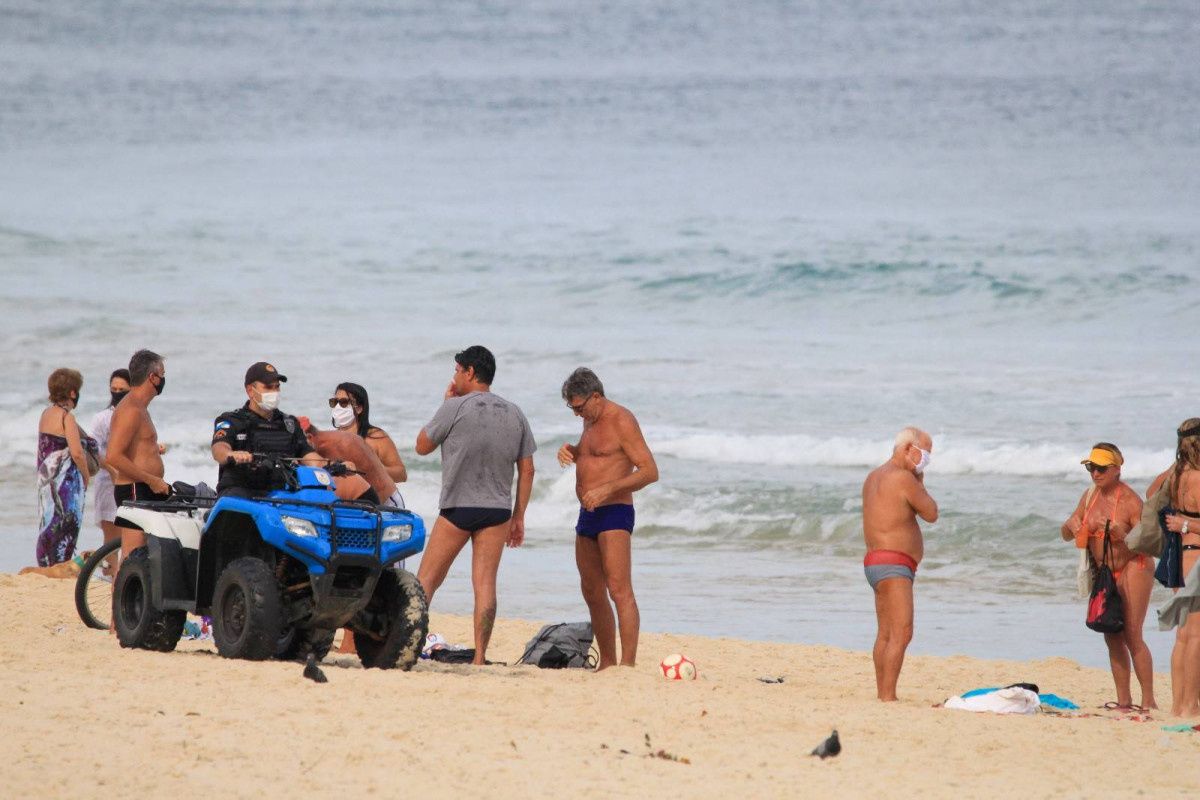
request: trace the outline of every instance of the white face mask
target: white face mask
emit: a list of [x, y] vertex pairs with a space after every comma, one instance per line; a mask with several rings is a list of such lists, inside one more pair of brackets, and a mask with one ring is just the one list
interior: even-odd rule
[[260, 399], [257, 404], [265, 411], [271, 412], [277, 409], [279, 405], [280, 391], [266, 392], [260, 394]]
[[334, 426], [340, 429], [349, 427], [355, 422], [355, 413], [352, 406], [348, 405], [344, 407], [340, 406], [335, 407], [332, 412], [332, 419]]
[[928, 466], [931, 460], [931, 452], [917, 447], [917, 448], [921, 455], [919, 461], [915, 466], [915, 472], [918, 474], [922, 474]]

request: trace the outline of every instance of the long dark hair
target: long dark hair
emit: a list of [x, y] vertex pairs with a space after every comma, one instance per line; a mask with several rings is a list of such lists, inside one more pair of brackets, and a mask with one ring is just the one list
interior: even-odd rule
[[360, 437], [365, 438], [372, 427], [369, 420], [369, 398], [366, 389], [358, 384], [350, 382], [344, 382], [337, 385], [334, 391], [344, 391], [353, 399], [355, 404], [361, 409], [361, 413], [357, 416], [357, 432]]

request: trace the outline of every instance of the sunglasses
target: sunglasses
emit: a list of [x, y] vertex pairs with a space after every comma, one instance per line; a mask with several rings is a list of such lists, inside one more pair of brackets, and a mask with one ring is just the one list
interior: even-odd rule
[[331, 409], [339, 405], [344, 408], [354, 403], [350, 398], [329, 398], [328, 402]]
[[1109, 469], [1111, 465], [1102, 466], [1089, 462], [1084, 465], [1086, 470], [1090, 473], [1099, 474], [1104, 474]]
[[590, 397], [582, 403], [576, 406], [568, 402], [566, 406], [574, 412], [578, 413], [582, 411], [590, 401], [593, 397]]

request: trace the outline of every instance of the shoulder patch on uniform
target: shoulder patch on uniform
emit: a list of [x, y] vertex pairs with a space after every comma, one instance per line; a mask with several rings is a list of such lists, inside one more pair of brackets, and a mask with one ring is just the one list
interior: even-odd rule
[[227, 429], [231, 427], [231, 423], [228, 421], [220, 421], [215, 426], [217, 430]]
[[214, 440], [219, 439], [223, 439], [227, 434], [227, 430], [221, 429], [215, 432], [213, 436]]

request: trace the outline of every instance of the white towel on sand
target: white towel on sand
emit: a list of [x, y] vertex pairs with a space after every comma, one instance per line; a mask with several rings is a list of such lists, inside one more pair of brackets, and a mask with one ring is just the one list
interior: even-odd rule
[[959, 696], [951, 697], [943, 704], [945, 708], [981, 712], [989, 712], [1001, 714], [1035, 714], [1041, 702], [1037, 694], [1029, 690], [1017, 687], [1009, 687], [985, 694], [964, 698]]

